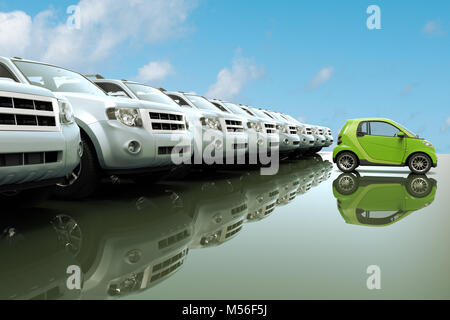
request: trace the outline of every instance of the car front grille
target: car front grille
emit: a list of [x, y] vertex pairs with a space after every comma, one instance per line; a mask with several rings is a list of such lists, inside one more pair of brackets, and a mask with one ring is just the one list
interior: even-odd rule
[[226, 232], [225, 239], [227, 239], [235, 235], [242, 230], [243, 225], [244, 221], [244, 219], [234, 224], [229, 226], [226, 228]]
[[311, 127], [307, 127], [306, 130], [306, 134], [308, 135], [312, 135], [313, 133], [313, 131]]
[[293, 126], [289, 126], [289, 128], [290, 134], [294, 134], [293, 135], [297, 134], [297, 127]]
[[267, 206], [266, 206], [264, 214], [264, 216], [266, 216], [270, 214], [275, 210], [276, 204], [275, 202], [271, 204]]
[[188, 146], [163, 146], [158, 148], [158, 155], [169, 155], [173, 153], [182, 154], [189, 153], [190, 151], [190, 147]]
[[62, 160], [62, 151], [53, 151], [51, 152], [44, 152], [22, 153], [14, 153], [0, 154], [0, 167], [5, 167], [24, 166], [42, 164], [56, 163]]
[[178, 253], [165, 260], [160, 263], [156, 264], [152, 267], [152, 274], [150, 278], [150, 282], [154, 282], [163, 278], [173, 273], [181, 267], [184, 263], [184, 261], [189, 251], [190, 250], [186, 249]]
[[164, 133], [173, 133], [187, 130], [185, 120], [183, 115], [173, 113], [161, 112], [149, 112], [149, 116], [151, 124], [151, 130], [154, 131]]
[[264, 124], [265, 128], [267, 134], [272, 134], [276, 133], [276, 129], [274, 124], [270, 124], [266, 123]]
[[243, 121], [231, 120], [227, 120], [226, 118], [225, 122], [226, 126], [226, 130], [227, 132], [238, 133], [242, 133], [244, 132], [244, 128], [242, 122]]
[[158, 245], [159, 249], [164, 249], [169, 247], [183, 240], [188, 238], [190, 235], [189, 231], [187, 229], [159, 241]]
[[13, 130], [17, 131], [21, 130], [28, 131], [59, 131], [57, 116], [52, 101], [47, 101], [36, 99], [26, 99], [13, 96], [5, 96], [0, 94], [0, 130]]

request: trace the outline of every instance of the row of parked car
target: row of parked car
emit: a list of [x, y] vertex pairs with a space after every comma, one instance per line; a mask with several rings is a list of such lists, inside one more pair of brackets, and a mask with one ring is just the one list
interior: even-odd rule
[[[91, 195], [98, 186], [102, 176], [120, 175], [135, 176], [142, 178], [145, 174], [170, 170], [181, 164], [208, 163], [209, 157], [220, 163], [230, 154], [235, 158], [240, 154], [248, 158], [254, 154], [285, 154], [314, 153], [334, 143], [330, 129], [301, 123], [291, 116], [281, 113], [204, 97], [194, 94], [167, 91], [136, 82], [123, 80], [107, 80], [100, 76], [87, 76], [56, 66], [15, 57], [9, 58], [0, 57], [0, 133], [0, 197], [11, 197], [31, 189], [57, 185], [57, 195], [62, 197], [81, 198]], [[176, 157], [182, 158], [180, 162], [175, 162]]]

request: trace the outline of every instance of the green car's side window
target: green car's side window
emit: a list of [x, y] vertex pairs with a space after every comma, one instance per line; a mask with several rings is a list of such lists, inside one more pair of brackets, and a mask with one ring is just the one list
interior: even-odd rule
[[357, 136], [363, 136], [369, 134], [369, 129], [368, 122], [364, 121], [359, 124], [357, 132]]
[[386, 122], [377, 121], [374, 121], [370, 122], [370, 135], [374, 136], [395, 137], [396, 137], [400, 130], [394, 126]]

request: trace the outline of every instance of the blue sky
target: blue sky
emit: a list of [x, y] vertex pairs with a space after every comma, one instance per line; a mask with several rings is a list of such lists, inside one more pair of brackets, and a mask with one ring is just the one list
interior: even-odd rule
[[[112, 78], [138, 79], [156, 86], [217, 96], [237, 102], [279, 110], [313, 123], [329, 126], [336, 132], [348, 118], [376, 116], [392, 118], [432, 141], [440, 153], [450, 153], [450, 1], [278, 1], [275, 6], [273, 1], [189, 0], [121, 1], [104, 0], [60, 1], [15, 1], [0, 1], [0, 55], [22, 56], [62, 65], [86, 73], [97, 72]], [[65, 31], [66, 9], [71, 4], [79, 4], [81, 9], [81, 29]], [[381, 30], [369, 30], [366, 25], [368, 5], [379, 5], [381, 12]], [[22, 10], [23, 14], [10, 14]]]

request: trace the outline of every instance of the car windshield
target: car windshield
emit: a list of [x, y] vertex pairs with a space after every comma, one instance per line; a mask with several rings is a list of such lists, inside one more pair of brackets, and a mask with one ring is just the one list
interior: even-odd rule
[[14, 63], [32, 85], [40, 86], [54, 92], [67, 92], [84, 93], [99, 96], [106, 96], [106, 94], [98, 87], [90, 81], [78, 73], [54, 66], [44, 64], [21, 61], [13, 61]]
[[270, 116], [274, 117], [276, 119], [281, 121], [286, 122], [286, 119], [280, 116], [279, 114], [271, 112], [270, 113], [268, 112]]
[[251, 108], [252, 112], [256, 114], [257, 116], [261, 118], [273, 120], [273, 119], [266, 114], [262, 111], [254, 108]]
[[402, 130], [407, 132], [406, 133], [410, 136], [416, 137], [418, 138], [419, 136], [411, 131], [409, 130], [405, 127], [404, 126], [397, 123], [396, 123], [400, 129], [404, 129]]
[[199, 96], [186, 94], [184, 95], [198, 108], [204, 110], [212, 111], [216, 112], [218, 111], [216, 107], [214, 105], [204, 98]]
[[248, 114], [238, 106], [232, 103], [224, 103], [226, 107], [232, 111], [233, 113], [243, 115], [248, 116]]
[[180, 107], [172, 99], [159, 90], [146, 85], [134, 83], [125, 82], [125, 84], [138, 98], [138, 99], [157, 103], [161, 103], [171, 105], [175, 105], [176, 107]]

